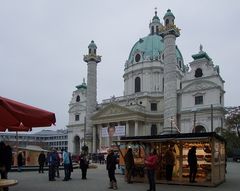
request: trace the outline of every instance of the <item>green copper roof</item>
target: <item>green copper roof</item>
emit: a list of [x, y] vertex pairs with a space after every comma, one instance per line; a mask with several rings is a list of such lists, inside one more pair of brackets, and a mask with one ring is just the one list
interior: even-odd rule
[[87, 89], [87, 86], [85, 82], [84, 81], [81, 85], [77, 85], [76, 88], [79, 89]]
[[[133, 62], [136, 53], [139, 52], [143, 55], [143, 60], [150, 58], [150, 60], [154, 59], [157, 57], [159, 57], [164, 50], [164, 45], [162, 37], [158, 35], [154, 34], [155, 35], [150, 35], [143, 38], [140, 38], [139, 41], [137, 41], [131, 50], [128, 60], [129, 62]], [[177, 47], [176, 48], [176, 55], [179, 59], [183, 60], [181, 53]]]
[[174, 17], [175, 19], [175, 17], [171, 11], [172, 10], [168, 9], [166, 15], [165, 13], [164, 20], [165, 18], [165, 17], [170, 16]]
[[205, 58], [210, 61], [211, 59], [208, 55], [207, 53], [202, 50], [203, 49], [202, 45], [200, 45], [200, 49], [199, 53], [192, 55], [192, 58], [195, 60], [203, 58]]
[[154, 22], [160, 22], [160, 20], [158, 16], [157, 15], [157, 11], [155, 11], [155, 15], [152, 20]]

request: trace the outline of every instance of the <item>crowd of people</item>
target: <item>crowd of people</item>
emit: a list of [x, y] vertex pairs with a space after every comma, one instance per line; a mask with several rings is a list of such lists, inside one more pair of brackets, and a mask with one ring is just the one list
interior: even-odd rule
[[[48, 169], [48, 177], [49, 181], [56, 181], [56, 178], [60, 178], [59, 170], [59, 166], [63, 165], [64, 170], [64, 174], [63, 181], [69, 181], [71, 178], [71, 174], [73, 171], [73, 166], [71, 153], [70, 153], [65, 150], [59, 152], [55, 149], [53, 149], [45, 155], [43, 151], [39, 154], [38, 159], [39, 166], [38, 173], [44, 173], [44, 167], [47, 163]], [[173, 174], [173, 170], [175, 163], [175, 154], [173, 145], [169, 145], [165, 153], [161, 159], [162, 155], [159, 155], [155, 149], [152, 149], [145, 157], [144, 164], [147, 174], [148, 181], [149, 187], [148, 191], [156, 191], [156, 169], [160, 167], [163, 160], [165, 164], [165, 176], [167, 181], [172, 181]], [[0, 144], [0, 167], [1, 179], [7, 179], [8, 173], [11, 169], [11, 165], [13, 164], [13, 159], [12, 150], [10, 146], [1, 141]], [[115, 175], [116, 167], [118, 163], [118, 157], [110, 147], [106, 159], [106, 169], [108, 173], [109, 181], [109, 188], [114, 190], [118, 189], [117, 182]], [[133, 150], [132, 148], [128, 148], [127, 152], [123, 157], [125, 164], [126, 180], [128, 184], [133, 183], [132, 178], [134, 174], [135, 166]], [[195, 183], [196, 176], [198, 164], [197, 165], [196, 147], [194, 146], [188, 151], [188, 162], [190, 170], [189, 177], [189, 183]], [[87, 170], [89, 167], [89, 161], [88, 154], [82, 152], [78, 158], [79, 167], [81, 170], [82, 179], [87, 180]], [[24, 154], [20, 151], [17, 156], [18, 171], [21, 172], [24, 161]], [[103, 160], [105, 161], [104, 157], [99, 160], [101, 165]], [[4, 191], [8, 191], [8, 188], [4, 188]], [[103, 154], [98, 156], [104, 156]]]

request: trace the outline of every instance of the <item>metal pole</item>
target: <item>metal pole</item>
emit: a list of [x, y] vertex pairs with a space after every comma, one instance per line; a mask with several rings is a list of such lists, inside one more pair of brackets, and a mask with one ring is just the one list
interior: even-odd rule
[[195, 127], [196, 125], [196, 111], [194, 111], [194, 122], [193, 133], [197, 132], [196, 131]]
[[211, 132], [213, 132], [213, 104], [211, 104]]
[[85, 143], [86, 129], [86, 115], [84, 118], [84, 145], [85, 147]]

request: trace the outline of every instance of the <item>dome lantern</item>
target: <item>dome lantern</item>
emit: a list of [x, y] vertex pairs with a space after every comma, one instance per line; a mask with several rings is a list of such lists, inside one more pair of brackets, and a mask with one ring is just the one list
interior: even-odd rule
[[162, 23], [161, 25], [160, 20], [158, 16], [157, 15], [157, 8], [155, 8], [155, 14], [152, 20], [152, 22], [150, 22], [149, 27], [150, 31], [150, 35], [158, 34], [159, 33], [159, 29], [162, 27]]
[[168, 9], [166, 14], [165, 15], [163, 19], [164, 19], [165, 26], [172, 25], [174, 25], [174, 21], [175, 17], [171, 11], [172, 10]]

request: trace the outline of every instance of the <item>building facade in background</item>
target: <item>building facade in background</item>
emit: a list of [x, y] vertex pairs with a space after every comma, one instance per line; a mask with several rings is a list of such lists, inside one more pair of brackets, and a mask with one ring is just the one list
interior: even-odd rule
[[[98, 105], [96, 101], [97, 79], [97, 63], [102, 60], [96, 53], [97, 48], [96, 44], [92, 41], [89, 46], [88, 55], [84, 55], [84, 60], [88, 65], [88, 80], [87, 84], [84, 82], [74, 91], [69, 105], [68, 146], [69, 151], [75, 154], [79, 153], [81, 148], [85, 143], [89, 148], [91, 152], [98, 152], [110, 146], [113, 140], [117, 140], [121, 136], [132, 136], [153, 135], [174, 133], [205, 132], [211, 132], [224, 127], [224, 81], [221, 76], [219, 68], [204, 50], [201, 44], [198, 52], [192, 55], [193, 60], [189, 64], [185, 64], [181, 52], [176, 43], [177, 38], [180, 36], [180, 32], [175, 21], [175, 15], [168, 9], [161, 22], [156, 12], [149, 25], [150, 33], [146, 36], [141, 38], [133, 45], [125, 65], [123, 77], [124, 83], [124, 95], [103, 100]], [[109, 136], [110, 129], [116, 131]]]
[[68, 137], [67, 130], [59, 130], [55, 131], [49, 130], [42, 130], [42, 131], [35, 133], [32, 134], [28, 133], [12, 133], [8, 132], [0, 133], [0, 141], [3, 141], [8, 144], [14, 147], [18, 145], [18, 147], [25, 148], [30, 145], [35, 145], [39, 146], [43, 149], [47, 150], [51, 150], [53, 148], [59, 151], [63, 150], [61, 149], [67, 150], [68, 148]]

